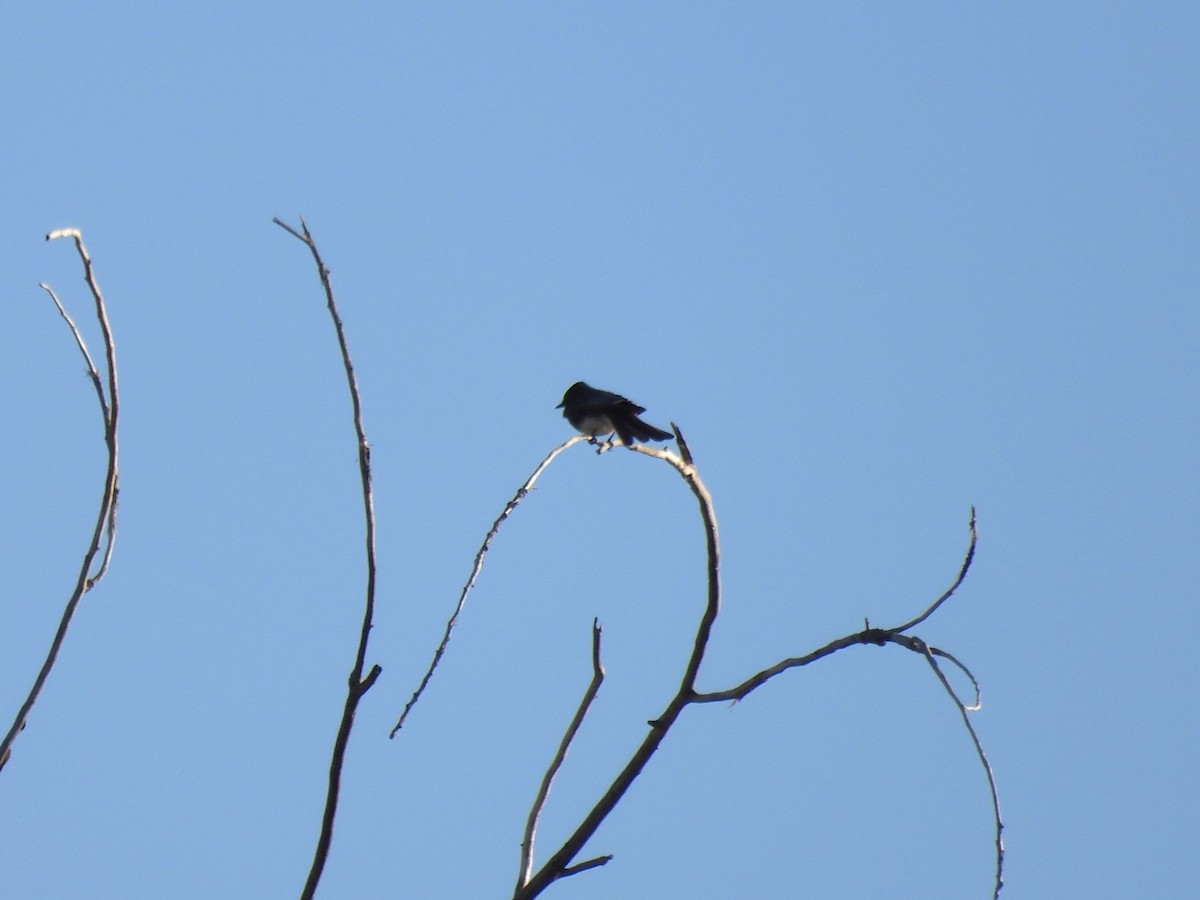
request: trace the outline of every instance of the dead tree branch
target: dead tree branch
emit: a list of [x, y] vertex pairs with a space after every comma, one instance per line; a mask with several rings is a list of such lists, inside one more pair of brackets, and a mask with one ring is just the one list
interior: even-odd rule
[[[600, 655], [602, 628], [594, 618], [592, 629], [592, 660], [593, 676], [576, 712], [564, 735], [556, 754], [543, 778], [528, 818], [522, 843], [520, 871], [516, 887], [518, 894], [529, 880], [532, 872], [534, 844], [538, 822], [556, 775], [565, 760], [568, 750], [601, 686], [605, 674]], [[607, 855], [573, 867], [573, 871], [564, 872], [564, 876], [607, 863], [612, 857]]]
[[[956, 706], [965, 727], [971, 739], [985, 774], [989, 788], [992, 804], [995, 841], [995, 863], [993, 889], [993, 900], [998, 900], [1004, 883], [1003, 876], [1003, 866], [1005, 854], [1003, 839], [1003, 824], [995, 778], [989, 761], [977, 733], [970, 720], [969, 713], [979, 708], [979, 688], [974, 676], [960, 663], [948, 654], [926, 647], [925, 658], [947, 693]], [[969, 706], [963, 703], [936, 662], [935, 656], [942, 656], [950, 660], [968, 675], [976, 691], [976, 703]]]
[[[977, 544], [976, 511], [972, 506], [969, 519], [969, 542], [959, 573], [949, 588], [917, 618], [894, 628], [872, 628], [868, 625], [864, 630], [838, 639], [804, 656], [784, 660], [757, 673], [736, 686], [725, 690], [695, 694], [690, 702], [703, 703], [741, 700], [776, 676], [790, 669], [802, 667], [850, 646], [896, 644], [921, 655], [928, 663], [957, 707], [980, 760], [989, 788], [993, 810], [995, 839], [994, 900], [998, 900], [1003, 884], [1004, 847], [1002, 834], [1003, 824], [994, 774], [977, 734], [969, 718], [969, 713], [981, 707], [979, 683], [970, 669], [950, 653], [929, 645], [921, 638], [903, 633], [924, 621], [950, 598], [962, 583], [974, 558]], [[947, 659], [969, 679], [975, 694], [974, 702], [969, 705], [962, 702], [937, 663], [937, 658]]]
[[447, 649], [453, 631], [464, 609], [468, 596], [473, 589], [481, 572], [488, 551], [501, 526], [534, 488], [541, 475], [555, 458], [569, 447], [586, 439], [580, 434], [569, 439], [550, 452], [541, 462], [505, 506], [490, 528], [476, 554], [472, 570], [460, 593], [457, 603], [446, 624], [443, 635], [428, 667], [416, 689], [405, 706], [389, 737], [394, 738], [404, 724], [411, 711], [422, 696]]
[[921, 623], [950, 598], [964, 580], [973, 560], [977, 541], [974, 508], [971, 512], [969, 545], [958, 574], [950, 588], [917, 618], [893, 629], [871, 628], [869, 622], [863, 631], [836, 640], [804, 656], [781, 661], [729, 690], [701, 693], [694, 687], [720, 607], [719, 554], [718, 534], [711, 496], [699, 477], [679, 428], [672, 422], [680, 453], [637, 445], [631, 449], [667, 462], [677, 470], [697, 498], [706, 534], [708, 597], [679, 689], [658, 718], [650, 722], [650, 731], [599, 801], [590, 810], [575, 831], [538, 872], [519, 885], [513, 900], [531, 900], [559, 879], [607, 861], [608, 856], [577, 864], [572, 863], [650, 760], [685, 707], [691, 704], [741, 699], [782, 672], [809, 664], [855, 644], [897, 644], [922, 655], [931, 665], [960, 710], [986, 774], [992, 797], [996, 835], [995, 899], [1003, 883], [1002, 821], [994, 778], [982, 746], [966, 715], [970, 708], [962, 704], [937, 665], [936, 657], [946, 658], [965, 673], [976, 690], [978, 707], [978, 683], [967, 668], [950, 654], [927, 645], [922, 639], [902, 633]]
[[970, 536], [970, 542], [958, 575], [951, 585], [935, 602], [916, 618], [902, 625], [889, 630], [897, 633], [904, 632], [923, 622], [951, 597], [962, 583], [973, 561], [977, 542], [976, 511], [973, 505], [970, 510], [969, 526]]
[[[741, 700], [779, 674], [811, 663], [856, 644], [896, 644], [921, 655], [929, 662], [959, 707], [986, 773], [992, 793], [997, 838], [995, 897], [1000, 895], [1003, 862], [1002, 825], [994, 779], [978, 739], [965, 714], [979, 705], [979, 686], [970, 670], [949, 653], [927, 645], [922, 639], [903, 633], [926, 620], [952, 596], [964, 580], [974, 557], [977, 540], [974, 508], [970, 517], [970, 541], [964, 560], [952, 585], [921, 616], [893, 629], [872, 628], [868, 622], [864, 630], [838, 639], [804, 656], [787, 659], [765, 669], [732, 688], [710, 692], [697, 692], [696, 683], [721, 604], [719, 536], [712, 497], [699, 475], [680, 429], [672, 422], [679, 453], [641, 445], [628, 448], [673, 466], [696, 497], [705, 531], [707, 566], [707, 598], [679, 687], [660, 716], [649, 722], [650, 728], [643, 741], [600, 798], [569, 837], [535, 874], [532, 870], [533, 846], [539, 816], [545, 805], [552, 782], [564, 762], [565, 755], [591, 705], [603, 674], [599, 659], [599, 630], [595, 634], [594, 679], [540, 785], [527, 821], [514, 900], [532, 900], [558, 880], [607, 863], [611, 855], [573, 862], [651, 759], [673, 724], [688, 705]], [[393, 737], [424, 690], [445, 651], [452, 632], [481, 571], [484, 558], [501, 525], [533, 487], [540, 474], [566, 448], [585, 439], [577, 436], [551, 451], [494, 521], [475, 558], [473, 569], [453, 611], [432, 662], [392, 733]], [[975, 707], [963, 706], [936, 663], [938, 657], [949, 660], [969, 678], [976, 692]], [[612, 444], [600, 444], [598, 454], [612, 448]]]
[[312, 865], [301, 896], [305, 900], [314, 898], [330, 849], [339, 796], [341, 775], [346, 751], [357, 708], [361, 699], [376, 681], [382, 670], [376, 665], [363, 677], [369, 635], [372, 628], [376, 585], [375, 520], [370, 460], [370, 449], [363, 426], [360, 394], [341, 318], [337, 308], [329, 271], [304, 220], [300, 219], [300, 232], [275, 217], [274, 222], [305, 244], [313, 255], [338, 340], [351, 398], [357, 443], [365, 521], [367, 579], [365, 608], [354, 665], [348, 679], [348, 689], [330, 763], [327, 795], [320, 833]]
[[[621, 799], [655, 753], [671, 727], [695, 694], [695, 683], [720, 606], [719, 545], [716, 517], [711, 496], [692, 463], [666, 450], [634, 444], [630, 449], [666, 462], [675, 468], [697, 499], [705, 529], [707, 558], [707, 600], [680, 686], [660, 716], [649, 723], [650, 729], [642, 743], [603, 795], [563, 844], [546, 862], [514, 895], [514, 900], [532, 900], [557, 880], [601, 864], [596, 859], [577, 864], [572, 862]], [[674, 426], [677, 438], [681, 438], [678, 428]], [[681, 451], [687, 444], [680, 442]]]
[[[84, 594], [91, 590], [106, 574], [111, 560], [115, 539], [119, 481], [117, 428], [119, 409], [119, 397], [115, 345], [104, 299], [96, 279], [91, 259], [79, 231], [75, 229], [61, 229], [48, 233], [46, 241], [67, 237], [73, 239], [84, 269], [84, 276], [93, 298], [105, 348], [107, 375], [107, 391], [80, 332], [52, 288], [44, 283], [40, 285], [50, 296], [70, 330], [87, 364], [89, 376], [97, 393], [104, 425], [105, 442], [108, 456], [104, 486], [92, 539], [84, 554], [75, 588], [67, 603], [45, 660], [26, 699], [0, 745], [0, 770], [8, 762], [16, 735], [23, 729], [56, 661], [76, 610]], [[107, 540], [99, 568], [94, 574], [90, 574], [102, 540]]]

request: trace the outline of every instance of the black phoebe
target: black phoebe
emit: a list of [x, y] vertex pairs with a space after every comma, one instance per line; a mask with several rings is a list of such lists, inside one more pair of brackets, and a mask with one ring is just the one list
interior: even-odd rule
[[615, 393], [593, 388], [583, 382], [577, 382], [567, 390], [557, 408], [562, 408], [564, 417], [580, 432], [594, 439], [598, 435], [616, 433], [624, 445], [628, 446], [635, 440], [643, 441], [654, 440], [659, 441], [670, 440], [672, 435], [645, 422], [638, 417], [646, 409]]

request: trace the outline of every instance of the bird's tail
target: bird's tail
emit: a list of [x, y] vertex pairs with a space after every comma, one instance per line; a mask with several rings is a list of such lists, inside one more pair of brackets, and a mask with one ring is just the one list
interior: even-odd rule
[[[655, 427], [635, 416], [632, 423], [633, 427], [631, 430], [632, 437], [644, 442], [652, 440], [657, 441], [665, 441], [673, 439], [673, 435]], [[621, 435], [623, 442], [625, 436]]]

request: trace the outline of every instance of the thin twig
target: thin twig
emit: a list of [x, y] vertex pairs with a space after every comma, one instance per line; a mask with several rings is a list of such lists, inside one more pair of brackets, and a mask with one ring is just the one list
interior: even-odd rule
[[303, 900], [310, 900], [315, 895], [330, 849], [339, 796], [341, 775], [346, 751], [358, 704], [380, 675], [382, 669], [377, 665], [363, 678], [369, 635], [372, 627], [376, 585], [375, 520], [370, 462], [370, 449], [363, 427], [360, 394], [341, 318], [337, 308], [329, 271], [304, 220], [300, 220], [301, 232], [275, 217], [274, 222], [300, 240], [308, 247], [316, 264], [338, 340], [351, 398], [358, 453], [366, 529], [366, 554], [367, 576], [365, 609], [353, 668], [348, 679], [348, 689], [330, 763], [327, 795], [320, 833], [313, 861], [302, 895]]
[[964, 709], [971, 712], [978, 711], [982, 708], [981, 689], [977, 680], [969, 668], [950, 653], [934, 647], [928, 647], [928, 652], [934, 656], [946, 659], [958, 668], [971, 682], [975, 697], [974, 702], [969, 705], [964, 705]]
[[[534, 845], [538, 822], [556, 775], [565, 760], [568, 750], [601, 686], [605, 674], [600, 655], [602, 628], [594, 618], [592, 629], [592, 678], [575, 714], [562, 739], [555, 755], [543, 778], [528, 817], [521, 847], [520, 870], [516, 886], [517, 894], [526, 885], [532, 872]], [[572, 874], [607, 863], [612, 857], [607, 855], [574, 867], [563, 875]]]
[[954, 582], [932, 605], [916, 618], [900, 626], [887, 630], [897, 632], [904, 632], [922, 623], [953, 595], [965, 578], [973, 560], [977, 543], [976, 512], [974, 505], [970, 506], [969, 528], [970, 536], [969, 545], [959, 572]]
[[[979, 706], [970, 707], [963, 703], [936, 662], [933, 648], [926, 648], [925, 659], [956, 706], [973, 743], [987, 780], [992, 802], [994, 819], [996, 855], [993, 900], [998, 900], [1003, 886], [1003, 868], [1005, 851], [1003, 841], [1003, 824], [996, 782], [992, 768], [978, 736], [970, 720], [969, 712]], [[938, 653], [937, 655], [948, 656], [947, 654]]]
[[38, 285], [50, 296], [60, 315], [69, 328], [86, 363], [89, 377], [97, 394], [99, 404], [102, 415], [102, 421], [107, 435], [109, 420], [109, 409], [103, 381], [83, 338], [77, 326], [52, 287], [43, 281]]
[[[117, 428], [119, 408], [119, 397], [115, 345], [102, 293], [96, 280], [91, 259], [79, 231], [75, 229], [60, 229], [47, 234], [46, 241], [68, 236], [73, 239], [84, 268], [84, 276], [93, 297], [105, 347], [108, 381], [107, 398], [98, 372], [80, 332], [52, 289], [45, 284], [41, 285], [51, 296], [62, 317], [69, 327], [88, 366], [89, 375], [96, 390], [104, 422], [105, 439], [108, 455], [104, 488], [91, 541], [84, 555], [74, 591], [67, 603], [45, 660], [26, 699], [0, 745], [0, 770], [8, 762], [15, 737], [24, 728], [29, 715], [55, 663], [76, 610], [84, 594], [91, 590], [107, 572], [115, 539], [119, 476]], [[102, 538], [106, 533], [108, 542], [96, 575], [89, 575]]]
[[610, 853], [599, 857], [594, 858], [569, 866], [561, 872], [560, 879], [565, 878], [606, 864], [614, 858]]
[[460, 593], [457, 603], [445, 626], [443, 635], [429, 666], [403, 710], [389, 737], [393, 739], [403, 726], [407, 718], [427, 687], [447, 648], [453, 631], [464, 609], [468, 596], [474, 587], [482, 569], [488, 551], [501, 526], [533, 489], [541, 475], [555, 458], [570, 446], [585, 440], [581, 434], [569, 439], [550, 452], [541, 462], [505, 506], [490, 528], [476, 554], [472, 570]]

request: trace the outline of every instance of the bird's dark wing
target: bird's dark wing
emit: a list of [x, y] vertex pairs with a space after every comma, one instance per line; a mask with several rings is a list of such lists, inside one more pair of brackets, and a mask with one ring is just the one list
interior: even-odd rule
[[622, 412], [632, 416], [638, 415], [647, 411], [642, 407], [634, 403], [626, 398], [613, 394], [608, 395], [613, 399], [613, 405]]

